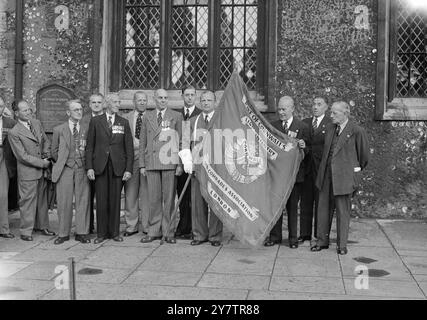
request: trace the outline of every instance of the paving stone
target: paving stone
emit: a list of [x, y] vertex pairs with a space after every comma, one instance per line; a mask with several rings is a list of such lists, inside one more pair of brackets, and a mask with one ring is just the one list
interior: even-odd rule
[[187, 286], [191, 287], [195, 286], [202, 277], [203, 273], [177, 272], [169, 272], [151, 271], [148, 270], [144, 271], [136, 271], [126, 279], [123, 285], [134, 284], [161, 286]]
[[331, 247], [329, 249], [318, 252], [311, 252], [309, 244], [304, 246], [301, 246], [297, 249], [291, 249], [285, 246], [280, 246], [278, 254], [278, 258], [284, 258], [291, 259], [295, 258], [302, 259], [328, 259], [338, 261], [338, 256], [335, 249]]
[[213, 260], [209, 257], [197, 257], [199, 258], [180, 256], [182, 257], [174, 256], [162, 256], [160, 257], [150, 257], [145, 260], [143, 264], [139, 267], [137, 271], [151, 271], [174, 272], [180, 272], [195, 273], [204, 272], [211, 262]]
[[90, 252], [82, 262], [83, 263], [92, 266], [97, 267], [101, 267], [117, 269], [134, 269], [140, 264], [152, 253], [153, 249], [144, 248], [128, 247], [102, 247], [97, 250]]
[[390, 242], [381, 230], [376, 220], [358, 219], [352, 219], [350, 224], [349, 241], [348, 246], [351, 247], [356, 245], [359, 246], [364, 246], [371, 247], [369, 246], [378, 247], [392, 247]]
[[278, 258], [275, 263], [273, 275], [276, 276], [299, 277], [322, 277], [341, 278], [341, 271], [340, 266], [338, 261], [323, 259], [310, 260], [304, 259], [294, 259]]
[[423, 275], [413, 274], [414, 279], [419, 283], [422, 282], [427, 282], [427, 275]]
[[400, 280], [411, 281], [412, 277], [400, 258], [392, 248], [361, 247], [352, 247], [347, 255], [339, 257], [341, 263], [343, 275], [349, 277], [356, 276], [356, 267], [365, 266], [370, 270], [371, 279], [373, 276], [377, 280]]
[[19, 254], [19, 252], [0, 252], [0, 260], [7, 260], [11, 259], [15, 256]]
[[[185, 300], [243, 300], [247, 298], [248, 290], [213, 289], [209, 288], [181, 287], [161, 286], [125, 285], [127, 286], [96, 284], [85, 284], [77, 287], [77, 298], [81, 300], [178, 300], [176, 299]], [[50, 300], [56, 300], [60, 299], [60, 292], [55, 290], [43, 297], [43, 299]]]
[[11, 278], [18, 279], [41, 280], [52, 280], [56, 277], [55, 270], [59, 265], [56, 263], [37, 262], [30, 265], [24, 269], [13, 275]]
[[25, 252], [18, 255], [14, 257], [14, 260], [25, 261], [34, 261], [39, 262], [44, 261], [48, 262], [49, 261], [61, 263], [67, 263], [69, 259], [73, 257], [77, 263], [91, 252], [84, 250], [63, 251], [59, 250], [44, 250], [36, 248]]
[[308, 277], [279, 277], [273, 276], [271, 280], [270, 289], [272, 291], [285, 291], [294, 292], [309, 293], [341, 294], [345, 294], [344, 286], [341, 278]]
[[40, 243], [35, 241], [31, 242], [26, 242], [21, 240], [17, 238], [10, 240], [0, 240], [0, 252], [23, 252], [32, 248], [37, 247]]
[[39, 244], [38, 249], [49, 250], [67, 250], [76, 246], [77, 246], [78, 242], [75, 241], [74, 238], [70, 238], [70, 240], [63, 243], [59, 245], [55, 245], [54, 242], [57, 238], [57, 237], [54, 238], [48, 241], [42, 242], [44, 243]]
[[415, 257], [425, 257], [427, 260], [427, 250], [413, 250], [401, 249], [397, 249], [398, 253], [400, 256]]
[[260, 250], [264, 250], [269, 251], [274, 250], [278, 248], [277, 246], [273, 247], [266, 247], [262, 245], [257, 247], [253, 247], [249, 245], [241, 243], [241, 242], [235, 239], [233, 239], [227, 243], [223, 243], [223, 248], [228, 249], [241, 249]]
[[0, 300], [34, 300], [38, 299], [50, 291], [54, 289], [54, 281], [41, 281], [22, 279], [0, 279]]
[[412, 274], [425, 275], [427, 275], [427, 257], [402, 257], [402, 258], [406, 265], [409, 269]]
[[360, 290], [356, 288], [355, 283], [355, 279], [345, 278], [344, 281], [345, 287], [347, 294], [351, 295], [360, 296], [380, 296], [394, 298], [424, 298], [424, 295], [414, 281], [409, 282], [403, 281], [395, 281], [375, 280], [369, 279], [369, 290]]
[[219, 252], [220, 248], [214, 247], [209, 244], [197, 246], [191, 246], [189, 242], [188, 244], [167, 245], [159, 246], [153, 251], [152, 256], [162, 256], [171, 257], [169, 256], [191, 257], [195, 258], [199, 257], [214, 258]]
[[[376, 296], [365, 296], [343, 295], [336, 295], [320, 293], [316, 294], [312, 293], [306, 293], [284, 292], [275, 291], [257, 290], [251, 290], [248, 296], [248, 300], [252, 301], [253, 300], [326, 300], [330, 301], [339, 300], [406, 300], [403, 298], [378, 297]], [[413, 300], [413, 298], [406, 298], [406, 299]]]
[[115, 284], [119, 284], [129, 277], [129, 275], [135, 270], [131, 269], [112, 269], [96, 267], [82, 263], [78, 263], [75, 268], [76, 272], [76, 280], [79, 286], [81, 282], [86, 283], [96, 283]]
[[140, 242], [142, 238], [142, 234], [138, 234], [130, 237], [123, 237], [124, 242], [117, 242], [110, 240], [103, 243], [103, 246], [118, 247], [132, 247], [151, 248], [156, 248], [161, 245], [160, 244], [160, 240], [157, 240], [151, 243], [144, 244]]
[[244, 275], [220, 274], [206, 273], [198, 284], [197, 287], [221, 288], [238, 289], [249, 289], [247, 290], [256, 289], [268, 289], [270, 281], [270, 277], [266, 276]]
[[427, 236], [427, 223], [422, 221], [411, 221], [407, 220], [403, 221], [397, 220], [378, 220], [378, 222], [393, 244], [398, 250], [426, 250]]
[[227, 249], [223, 248], [207, 270], [210, 273], [215, 273], [255, 275], [271, 275], [273, 268], [275, 257], [276, 259], [277, 250], [262, 250], [240, 249]]
[[9, 277], [15, 274], [32, 264], [30, 263], [21, 262], [9, 261], [0, 261], [0, 279], [4, 279]]
[[427, 298], [427, 281], [422, 281], [424, 282], [420, 282], [418, 283], [421, 288], [423, 292], [425, 297]]

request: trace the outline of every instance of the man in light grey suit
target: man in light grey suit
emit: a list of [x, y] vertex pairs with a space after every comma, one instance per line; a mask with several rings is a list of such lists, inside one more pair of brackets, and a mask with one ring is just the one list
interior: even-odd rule
[[125, 216], [127, 227], [124, 236], [128, 237], [138, 233], [138, 225], [141, 217], [142, 227], [142, 233], [148, 233], [148, 223], [149, 207], [148, 192], [147, 177], [140, 175], [139, 162], [139, 149], [141, 132], [143, 119], [146, 112], [148, 101], [148, 97], [143, 91], [137, 91], [134, 96], [134, 111], [131, 112], [123, 116], [123, 117], [129, 121], [130, 126], [134, 142], [134, 170], [131, 178], [125, 185], [125, 208], [126, 216]]
[[149, 243], [164, 236], [167, 243], [175, 244], [176, 240], [174, 236], [175, 225], [174, 221], [171, 222], [171, 215], [174, 210], [176, 191], [176, 176], [182, 175], [183, 171], [178, 154], [181, 142], [183, 118], [181, 114], [168, 108], [168, 95], [167, 91], [163, 89], [158, 89], [155, 94], [156, 110], [147, 113], [143, 120], [141, 132], [139, 162], [141, 175], [147, 177], [150, 207], [148, 235], [141, 240], [142, 243]]
[[55, 233], [48, 230], [49, 226], [47, 198], [47, 184], [44, 175], [44, 170], [50, 167], [51, 163], [50, 158], [51, 158], [50, 143], [42, 127], [40, 121], [32, 118], [32, 111], [28, 103], [22, 100], [16, 104], [15, 115], [19, 121], [15, 127], [10, 131], [8, 136], [10, 144], [14, 154], [17, 159], [18, 183], [20, 198], [21, 226], [21, 239], [25, 241], [33, 241], [32, 232], [39, 231], [46, 236], [55, 236]]
[[76, 233], [75, 240], [85, 244], [91, 242], [88, 238], [90, 217], [89, 212], [90, 206], [89, 199], [90, 187], [85, 168], [85, 151], [87, 126], [85, 126], [81, 123], [83, 110], [80, 100], [71, 100], [66, 104], [69, 120], [65, 123], [54, 128], [53, 132], [52, 149], [52, 156], [55, 162], [52, 172], [52, 182], [56, 183], [59, 224], [59, 236], [54, 243], [58, 245], [70, 240], [73, 214], [73, 194], [75, 198], [75, 213]]

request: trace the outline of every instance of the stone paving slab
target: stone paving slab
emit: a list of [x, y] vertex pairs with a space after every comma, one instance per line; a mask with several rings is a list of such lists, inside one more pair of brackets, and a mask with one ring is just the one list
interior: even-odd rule
[[278, 254], [278, 258], [289, 259], [328, 259], [338, 261], [338, 257], [335, 249], [331, 247], [329, 249], [318, 252], [310, 252], [310, 245], [305, 245], [300, 247], [297, 249], [291, 249], [285, 246], [280, 246]]
[[13, 258], [15, 256], [21, 253], [19, 252], [0, 252], [0, 261], [3, 260], [9, 260]]
[[142, 286], [150, 285], [159, 286], [177, 286], [194, 287], [200, 280], [203, 274], [202, 272], [198, 273], [182, 272], [174, 272], [152, 271], [147, 270], [145, 271], [136, 271], [126, 279], [123, 283], [123, 285], [130, 285], [139, 284]]
[[153, 251], [152, 256], [159, 257], [171, 257], [171, 256], [195, 258], [202, 257], [209, 258], [213, 259], [217, 255], [221, 248], [211, 246], [209, 243], [197, 246], [191, 246], [189, 241], [186, 245], [185, 243], [182, 244], [180, 243], [176, 245], [172, 245], [166, 244], [158, 247]]
[[381, 230], [376, 220], [366, 220], [352, 219], [350, 224], [349, 241], [348, 247], [357, 246], [368, 246], [379, 247], [392, 247], [386, 236]]
[[355, 279], [353, 278], [351, 279], [345, 278], [344, 281], [346, 291], [349, 295], [362, 296], [379, 296], [399, 298], [425, 298], [425, 296], [418, 286], [414, 281], [409, 282], [403, 281], [391, 281], [375, 280], [369, 279], [369, 290], [358, 290], [355, 285]]
[[427, 281], [422, 281], [424, 282], [419, 282], [420, 287], [424, 294], [424, 296], [426, 296], [427, 298]]
[[276, 276], [301, 277], [313, 277], [336, 278], [341, 278], [341, 271], [340, 266], [338, 261], [323, 259], [310, 260], [304, 259], [294, 259], [290, 260], [285, 258], [278, 258], [275, 263], [273, 275]]
[[75, 258], [76, 262], [82, 259], [87, 256], [90, 252], [85, 250], [76, 250], [70, 251], [62, 250], [64, 251], [58, 250], [44, 250], [36, 248], [35, 249], [27, 251], [14, 257], [13, 259], [19, 261], [30, 261], [39, 262], [44, 261], [49, 262], [47, 261], [62, 263], [66, 263], [69, 258]]
[[176, 272], [199, 273], [205, 272], [206, 268], [211, 264], [213, 258], [207, 257], [197, 257], [159, 256], [154, 256], [146, 259], [140, 266], [137, 271], [153, 271]]
[[31, 265], [32, 263], [21, 262], [11, 261], [0, 261], [0, 279], [5, 279], [15, 274]]
[[54, 289], [54, 281], [41, 281], [22, 279], [0, 279], [0, 300], [33, 300], [38, 299], [50, 291]]
[[74, 247], [78, 245], [78, 242], [75, 241], [74, 238], [70, 238], [70, 240], [63, 243], [59, 245], [55, 245], [54, 242], [56, 238], [56, 237], [52, 239], [39, 244], [37, 247], [38, 249], [47, 250], [67, 250]]
[[425, 257], [427, 260], [427, 247], [426, 250], [411, 250], [401, 249], [397, 249], [397, 251], [400, 256], [407, 257]]
[[40, 280], [48, 281], [52, 281], [56, 277], [55, 270], [58, 266], [58, 263], [40, 262], [36, 262], [28, 266], [24, 269], [14, 274], [11, 278], [16, 279]]
[[[248, 294], [248, 290], [213, 289], [209, 288], [180, 287], [164, 286], [125, 285], [127, 286], [94, 284], [83, 284], [77, 287], [77, 299], [84, 300], [178, 300], [245, 300]], [[61, 299], [60, 292], [55, 290], [43, 297], [44, 300], [57, 300]]]
[[38, 246], [41, 242], [34, 241], [32, 242], [26, 242], [21, 240], [17, 238], [10, 240], [0, 240], [0, 252], [22, 252]]
[[387, 220], [378, 220], [378, 222], [390, 240], [399, 251], [399, 249], [412, 250], [426, 250], [427, 236], [427, 222], [417, 221], [409, 221]]
[[267, 290], [269, 286], [270, 280], [269, 276], [243, 275], [223, 274], [205, 273], [202, 278], [198, 284], [198, 287], [213, 288], [243, 289], [251, 290], [252, 289]]
[[277, 253], [277, 249], [265, 250], [235, 249], [229, 249], [223, 248], [219, 253], [207, 271], [210, 273], [216, 273], [258, 275], [271, 275], [274, 263]]
[[403, 300], [407, 299], [410, 300], [414, 300], [414, 298], [396, 298], [376, 296], [366, 296], [342, 295], [336, 295], [320, 293], [303, 293], [287, 292], [269, 291], [251, 290], [248, 297], [248, 300], [312, 300], [325, 300], [329, 301], [342, 300]]
[[144, 248], [128, 247], [102, 247], [97, 250], [88, 253], [85, 259], [81, 262], [88, 265], [97, 267], [101, 267], [117, 269], [134, 269], [140, 264], [152, 253], [153, 249]]
[[269, 289], [272, 291], [276, 291], [297, 292], [310, 294], [311, 293], [338, 294], [345, 294], [344, 284], [341, 278], [308, 277], [280, 277], [274, 276], [271, 280], [271, 284]]
[[88, 283], [111, 284], [120, 284], [131, 275], [135, 271], [132, 269], [120, 269], [104, 268], [96, 267], [83, 263], [77, 263], [76, 266], [76, 281], [79, 283]]
[[412, 274], [423, 275], [427, 275], [427, 257], [402, 257], [403, 260], [406, 265], [409, 269]]

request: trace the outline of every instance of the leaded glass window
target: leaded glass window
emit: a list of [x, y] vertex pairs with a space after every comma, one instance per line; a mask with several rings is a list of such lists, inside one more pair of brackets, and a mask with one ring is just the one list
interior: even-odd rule
[[397, 63], [396, 86], [396, 97], [403, 98], [427, 97], [427, 15], [424, 11], [413, 8], [407, 0], [396, 0], [396, 25], [397, 50], [396, 55]]

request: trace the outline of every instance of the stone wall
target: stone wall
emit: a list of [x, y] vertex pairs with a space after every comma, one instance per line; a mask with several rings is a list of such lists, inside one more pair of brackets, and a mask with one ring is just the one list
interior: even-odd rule
[[15, 34], [14, 30], [15, 28], [15, 1], [11, 0], [0, 0], [0, 94], [5, 97], [6, 103], [8, 106], [13, 99], [14, 91], [14, 58], [15, 50], [14, 52]]
[[427, 218], [427, 124], [423, 122], [386, 122], [374, 121], [376, 77], [376, 55], [377, 51], [376, 26], [376, 0], [289, 0], [279, 2], [280, 7], [277, 75], [278, 81], [276, 90], [277, 96], [290, 95], [296, 97], [298, 116], [303, 118], [309, 115], [312, 101], [315, 96], [324, 96], [331, 102], [343, 99], [351, 104], [353, 117], [368, 131], [371, 145], [371, 161], [366, 171], [362, 190], [355, 200], [355, 213], [362, 216], [382, 217]]

